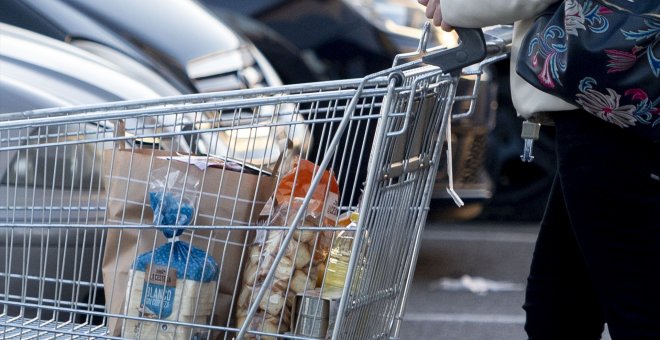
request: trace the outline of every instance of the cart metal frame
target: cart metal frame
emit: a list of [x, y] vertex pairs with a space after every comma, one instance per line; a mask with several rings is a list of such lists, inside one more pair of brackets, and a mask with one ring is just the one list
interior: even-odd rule
[[[158, 228], [149, 221], [110, 223], [105, 217], [108, 201], [100, 176], [76, 174], [90, 167], [98, 170], [102, 151], [121, 145], [129, 150], [156, 146], [175, 152], [200, 154], [200, 148], [220, 139], [220, 134], [234, 136], [242, 132], [252, 144], [262, 128], [268, 130], [259, 170], [265, 170], [287, 147], [285, 143], [295, 129], [321, 130], [321, 138], [299, 141], [301, 154], [317, 164], [319, 169], [331, 169], [340, 181], [342, 211], [360, 210], [345, 285], [340, 298], [334, 328], [328, 339], [397, 339], [416, 262], [435, 177], [452, 119], [451, 109], [454, 101], [476, 101], [478, 80], [471, 96], [454, 97], [460, 71], [479, 77], [485, 65], [507, 57], [499, 50], [486, 60], [487, 49], [480, 30], [458, 30], [461, 43], [457, 48], [425, 50], [430, 29], [427, 23], [417, 52], [397, 56], [391, 68], [362, 78], [136, 101], [28, 111], [0, 116], [0, 168], [7, 173], [1, 184], [7, 191], [0, 196], [0, 254], [0, 338], [121, 338], [106, 329], [107, 318], [154, 321], [106, 310], [97, 299], [104, 284], [100, 274], [103, 242], [109, 229], [141, 231]], [[286, 233], [260, 288], [249, 301], [260, 301], [270, 296], [276, 271], [297, 231], [328, 232], [343, 230], [340, 226], [302, 227], [305, 211], [324, 173], [317, 170], [301, 207], [287, 226], [264, 226], [257, 223], [188, 226], [188, 232], [244, 230], [248, 232], [282, 230]], [[242, 326], [232, 324], [241, 283], [235, 282], [229, 317], [223, 325], [204, 325], [173, 321], [155, 321], [161, 324], [202, 328], [228, 338], [314, 339], [306, 336], [267, 332], [249, 327], [261, 304], [252, 302]], [[230, 138], [226, 148], [234, 159], [239, 140]], [[69, 163], [47, 163], [63, 155], [72, 159]], [[355, 174], [366, 170], [363, 187]], [[373, 141], [359, 134], [374, 131]], [[253, 157], [244, 156], [239, 162], [250, 163]], [[246, 238], [243, 254], [251, 242]], [[468, 116], [470, 111], [454, 117]], [[309, 150], [319, 144], [315, 153]], [[361, 190], [360, 205], [356, 205]]]

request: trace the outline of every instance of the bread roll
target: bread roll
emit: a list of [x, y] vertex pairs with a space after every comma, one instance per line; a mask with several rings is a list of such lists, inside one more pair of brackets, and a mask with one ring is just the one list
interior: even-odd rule
[[284, 280], [289, 281], [294, 271], [293, 262], [290, 258], [285, 256], [281, 260], [277, 266], [275, 273], [275, 278], [280, 280]]
[[308, 245], [294, 240], [291, 240], [288, 246], [285, 254], [288, 258], [293, 259], [295, 258], [294, 265], [295, 269], [299, 269], [309, 264], [311, 260], [311, 253]]
[[292, 291], [296, 293], [301, 293], [307, 290], [314, 289], [316, 282], [316, 277], [309, 277], [306, 273], [301, 270], [296, 270], [293, 277], [290, 282], [290, 286]]

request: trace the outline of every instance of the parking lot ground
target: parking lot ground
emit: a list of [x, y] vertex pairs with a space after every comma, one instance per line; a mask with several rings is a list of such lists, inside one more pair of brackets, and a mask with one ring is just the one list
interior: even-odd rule
[[[483, 340], [501, 340], [526, 339], [524, 328], [524, 312], [521, 307], [524, 300], [524, 289], [538, 229], [538, 223], [475, 222], [461, 223], [447, 223], [431, 217], [427, 223], [413, 281], [413, 286], [407, 302], [406, 312], [400, 334], [400, 339]], [[603, 339], [610, 339], [606, 333]]]
[[[400, 339], [474, 339], [524, 339], [524, 314], [521, 308], [524, 296], [524, 285], [538, 228], [535, 224], [471, 223], [449, 224], [430, 218], [425, 231], [416, 268], [412, 290], [409, 296], [404, 321], [400, 335]], [[471, 283], [485, 283], [494, 286], [509, 286], [507, 290], [478, 293], [469, 290]], [[471, 289], [479, 291], [479, 286]]]

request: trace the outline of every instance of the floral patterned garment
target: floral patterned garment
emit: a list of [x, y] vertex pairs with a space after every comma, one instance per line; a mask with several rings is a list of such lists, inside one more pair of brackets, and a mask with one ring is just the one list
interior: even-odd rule
[[517, 71], [526, 80], [541, 90], [558, 96], [582, 108], [586, 111], [621, 128], [627, 128], [641, 136], [656, 142], [660, 139], [660, 1], [642, 0], [564, 0], [540, 16], [522, 44]]

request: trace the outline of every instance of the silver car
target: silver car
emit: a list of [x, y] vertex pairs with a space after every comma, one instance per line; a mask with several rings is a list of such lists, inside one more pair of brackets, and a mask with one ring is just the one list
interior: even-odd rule
[[[75, 236], [76, 230], [56, 230], [48, 228], [49, 223], [62, 223], [76, 215], [62, 209], [62, 202], [82, 199], [63, 192], [75, 193], [77, 189], [99, 186], [100, 169], [91, 162], [96, 150], [62, 146], [43, 153], [13, 151], [2, 153], [0, 164], [0, 223], [26, 223], [43, 226], [43, 228], [0, 228], [0, 316], [22, 314], [27, 317], [36, 316], [28, 310], [22, 310], [11, 302], [41, 303], [62, 307], [59, 302], [70, 300], [71, 296], [88, 296], [93, 287], [64, 287], [61, 283], [74, 278], [90, 278], [98, 274], [93, 269], [100, 256], [101, 234], [93, 235], [83, 232]], [[16, 118], [10, 112], [132, 99], [152, 99], [179, 93], [171, 85], [144, 66], [138, 71], [151, 75], [148, 83], [137, 81], [116, 69], [116, 65], [73, 46], [12, 26], [0, 24], [0, 121]], [[97, 127], [80, 125], [76, 131], [58, 131], [59, 126], [49, 127], [53, 133], [38, 128], [29, 134], [43, 143], [76, 135], [85, 135], [94, 138], [88, 131], [103, 131]], [[60, 278], [60, 284], [42, 281], [43, 277]], [[28, 177], [25, 173], [34, 173], [36, 167], [42, 168], [40, 176]], [[47, 259], [56, 259], [57, 267], [44, 266]], [[3, 147], [11, 143], [11, 136], [2, 135]], [[94, 211], [87, 211], [87, 218], [94, 215]], [[50, 315], [39, 315], [44, 319]]]

